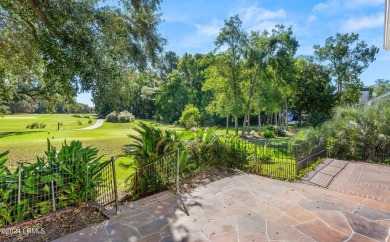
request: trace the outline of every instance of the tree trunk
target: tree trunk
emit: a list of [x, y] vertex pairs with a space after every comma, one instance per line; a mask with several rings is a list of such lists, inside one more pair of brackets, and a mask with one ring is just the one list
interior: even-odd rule
[[247, 118], [247, 133], [250, 134], [250, 113], [248, 113]]
[[283, 114], [282, 110], [284, 109], [280, 110], [279, 111], [279, 129], [283, 129]]
[[229, 115], [227, 115], [226, 120], [226, 134], [228, 134], [229, 122]]
[[242, 134], [246, 133], [245, 132], [246, 124], [246, 114], [244, 114], [243, 123], [242, 130]]
[[288, 131], [288, 99], [286, 96], [286, 131]]
[[260, 71], [256, 70], [255, 74], [251, 80], [249, 89], [248, 94], [248, 98], [245, 109], [243, 125], [242, 134], [244, 134], [246, 126], [246, 122], [250, 123], [249, 122], [249, 118], [251, 118], [246, 116], [251, 113], [250, 112], [251, 100], [253, 96], [253, 92], [254, 86], [258, 76], [259, 72]]
[[261, 113], [259, 110], [258, 117], [258, 130], [261, 131]]
[[233, 117], [235, 118], [235, 135], [238, 135], [238, 117], [237, 116]]

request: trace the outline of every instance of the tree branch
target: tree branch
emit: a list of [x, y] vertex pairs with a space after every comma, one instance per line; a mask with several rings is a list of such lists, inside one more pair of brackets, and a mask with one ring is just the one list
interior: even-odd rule
[[[44, 13], [40, 10], [36, 0], [26, 0], [33, 11], [35, 15], [52, 34], [57, 38], [61, 40], [63, 40], [60, 33], [50, 24], [50, 22]], [[65, 36], [65, 41], [69, 41], [68, 40]]]

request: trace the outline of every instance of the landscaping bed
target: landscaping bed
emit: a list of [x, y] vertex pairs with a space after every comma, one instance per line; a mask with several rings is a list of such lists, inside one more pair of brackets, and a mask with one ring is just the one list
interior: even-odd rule
[[202, 171], [196, 175], [192, 178], [184, 179], [184, 180], [180, 182], [180, 192], [186, 192], [192, 189], [209, 184], [210, 183], [224, 178], [229, 177], [243, 173], [242, 171], [235, 169], [225, 169], [212, 167], [208, 169], [203, 171]]
[[30, 221], [23, 222], [6, 228], [0, 228], [0, 241], [51, 241], [82, 229], [89, 226], [106, 220], [108, 218], [93, 204], [87, 203], [76, 207], [71, 207], [55, 212], [50, 213]]

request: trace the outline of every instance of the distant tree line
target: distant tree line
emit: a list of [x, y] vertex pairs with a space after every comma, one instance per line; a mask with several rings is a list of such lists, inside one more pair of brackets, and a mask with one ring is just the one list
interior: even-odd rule
[[12, 114], [39, 113], [94, 113], [95, 109], [85, 104], [74, 102], [72, 104], [64, 103], [66, 102], [57, 103], [54, 108], [42, 102], [35, 100], [28, 96], [20, 97], [20, 98], [9, 103], [9, 107], [8, 111]]

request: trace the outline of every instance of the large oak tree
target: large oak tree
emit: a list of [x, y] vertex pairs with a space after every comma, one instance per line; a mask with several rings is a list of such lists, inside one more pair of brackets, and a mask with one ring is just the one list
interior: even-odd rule
[[147, 67], [149, 61], [154, 62], [161, 51], [164, 40], [157, 32], [157, 27], [160, 21], [159, 8], [160, 0], [118, 0], [118, 6], [108, 6], [97, 0], [73, 0], [61, 1], [39, 0], [1, 0], [0, 5], [0, 84], [1, 102], [5, 102], [22, 93], [47, 100], [55, 99], [59, 96], [63, 99], [73, 100], [77, 93], [83, 91], [91, 91], [94, 97], [98, 96], [107, 90], [107, 83], [114, 82], [120, 83], [126, 76], [129, 70], [142, 70]]

